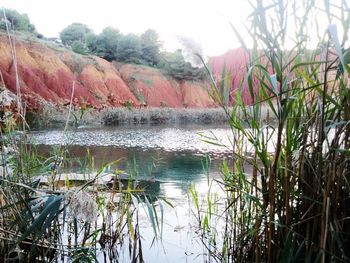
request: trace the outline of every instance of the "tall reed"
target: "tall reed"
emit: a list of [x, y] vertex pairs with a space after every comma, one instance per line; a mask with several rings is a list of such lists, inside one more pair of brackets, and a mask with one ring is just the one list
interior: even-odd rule
[[[29, 127], [26, 122], [25, 105], [22, 99], [17, 66], [15, 33], [8, 27], [8, 34], [12, 49], [12, 56], [17, 82], [17, 93], [11, 109], [0, 103], [0, 136], [0, 258], [0, 262], [29, 262], [40, 261], [47, 262], [59, 260], [77, 262], [98, 262], [100, 253], [105, 260], [117, 261], [123, 249], [129, 260], [133, 262], [143, 262], [142, 245], [138, 217], [138, 210], [144, 206], [154, 229], [155, 240], [160, 237], [162, 220], [158, 217], [159, 213], [158, 203], [143, 196], [142, 192], [131, 183], [135, 178], [136, 168], [130, 169], [130, 176], [126, 189], [115, 188], [104, 191], [98, 191], [100, 186], [97, 181], [104, 173], [107, 165], [115, 165], [119, 160], [102, 167], [94, 172], [93, 157], [87, 156], [88, 161], [85, 175], [91, 179], [82, 186], [74, 187], [64, 173], [62, 168], [67, 169], [70, 162], [66, 156], [67, 145], [62, 145], [53, 151], [50, 156], [40, 156], [29, 135]], [[48, 187], [41, 187], [40, 178], [46, 178], [49, 183]], [[116, 183], [119, 174], [117, 170], [110, 172]], [[58, 179], [65, 182], [64, 187], [60, 189], [57, 184]], [[0, 83], [4, 88], [1, 92], [6, 92], [5, 83]], [[69, 129], [67, 120], [65, 130]], [[72, 95], [73, 100], [74, 86], [73, 82]]]
[[[233, 137], [232, 144], [233, 166], [223, 163], [221, 184], [226, 194], [224, 211], [219, 217], [226, 223], [222, 231], [207, 231], [208, 235], [216, 235], [211, 244], [212, 257], [223, 262], [350, 262], [350, 208], [349, 204], [350, 190], [350, 120], [349, 41], [350, 13], [347, 1], [287, 1], [279, 0], [263, 1], [250, 1], [253, 11], [246, 26], [252, 42], [252, 49], [247, 50], [250, 56], [249, 63], [246, 67], [245, 79], [240, 87], [231, 87], [229, 82], [225, 80], [230, 73], [223, 72], [221, 81], [216, 80], [208, 69], [212, 82], [212, 96], [228, 115]], [[243, 104], [242, 91], [247, 88], [254, 104], [251, 108]], [[322, 27], [316, 17], [324, 17], [329, 25], [323, 33]], [[318, 39], [318, 44], [311, 49], [309, 45], [311, 36]], [[234, 28], [238, 38], [246, 48], [244, 37]], [[266, 117], [261, 114], [262, 110], [268, 108], [269, 113]], [[231, 100], [234, 109], [228, 108]], [[270, 122], [270, 117], [276, 119], [275, 123]], [[292, 47], [288, 47], [288, 41], [293, 43]], [[342, 32], [342, 37], [337, 33], [337, 29]], [[198, 213], [208, 214], [198, 209]], [[213, 138], [212, 143], [218, 143]], [[211, 225], [212, 230], [217, 226]]]

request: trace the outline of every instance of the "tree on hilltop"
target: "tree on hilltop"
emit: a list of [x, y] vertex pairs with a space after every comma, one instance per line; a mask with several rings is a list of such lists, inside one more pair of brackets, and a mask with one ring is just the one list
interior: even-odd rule
[[116, 55], [119, 43], [122, 36], [122, 35], [119, 30], [112, 27], [107, 27], [98, 35], [91, 33], [87, 35], [86, 39], [86, 43], [87, 47], [91, 53], [95, 55], [103, 58], [109, 61], [116, 59]]
[[71, 46], [76, 41], [80, 42], [85, 45], [86, 37], [89, 33], [92, 33], [92, 31], [87, 25], [80, 23], [73, 23], [64, 28], [60, 34], [60, 38], [63, 44]]
[[158, 64], [160, 59], [160, 50], [161, 44], [159, 40], [159, 37], [156, 31], [151, 29], [147, 29], [141, 36], [141, 59], [147, 64], [151, 66], [154, 66]]
[[141, 42], [140, 37], [134, 34], [127, 34], [121, 38], [116, 54], [116, 60], [121, 62], [132, 63], [141, 63]]
[[10, 30], [23, 31], [27, 32], [36, 33], [35, 25], [31, 24], [31, 23], [29, 18], [27, 14], [21, 14], [17, 11], [12, 9], [1, 9], [0, 16], [0, 29], [5, 30], [6, 30], [6, 23]]

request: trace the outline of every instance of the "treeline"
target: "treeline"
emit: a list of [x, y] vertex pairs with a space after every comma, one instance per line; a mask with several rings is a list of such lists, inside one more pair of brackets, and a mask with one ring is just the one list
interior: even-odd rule
[[29, 18], [27, 14], [21, 14], [17, 11], [12, 9], [0, 9], [0, 30], [11, 30], [29, 32], [36, 35], [36, 37], [41, 38], [43, 37], [43, 35], [37, 32], [35, 26], [31, 23]]
[[[119, 30], [112, 27], [106, 27], [100, 34], [96, 34], [86, 25], [79, 23], [73, 23], [62, 30], [60, 34], [60, 38], [63, 44], [71, 48], [74, 52], [85, 55], [95, 55], [110, 61], [114, 61], [139, 64], [158, 68], [168, 75], [178, 80], [201, 80], [206, 76], [203, 67], [197, 67], [186, 61], [180, 49], [174, 52], [161, 52], [162, 46], [158, 34], [155, 30], [146, 30], [142, 35], [130, 34], [122, 34]], [[29, 17], [25, 14], [21, 14], [15, 10], [9, 9], [1, 9], [0, 16], [0, 30], [11, 30], [29, 32], [39, 38], [43, 38], [42, 34], [38, 33], [35, 27], [30, 21]]]
[[205, 73], [202, 67], [195, 67], [185, 60], [181, 50], [173, 52], [161, 52], [162, 45], [156, 31], [151, 29], [147, 30], [142, 35], [130, 34], [122, 34], [119, 30], [112, 27], [106, 27], [100, 34], [96, 34], [86, 25], [79, 23], [73, 23], [62, 30], [60, 34], [60, 38], [63, 44], [71, 47], [74, 52], [86, 55], [91, 54], [101, 57], [109, 61], [116, 61], [120, 62], [140, 64], [159, 68], [172, 77], [179, 80], [198, 80], [204, 78]]

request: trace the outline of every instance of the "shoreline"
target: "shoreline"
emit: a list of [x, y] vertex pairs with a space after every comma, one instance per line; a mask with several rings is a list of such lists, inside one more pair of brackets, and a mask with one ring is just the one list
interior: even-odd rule
[[[141, 125], [148, 124], [223, 124], [228, 123], [229, 119], [222, 108], [141, 108], [130, 108], [125, 107], [121, 108], [111, 108], [102, 110], [84, 109], [72, 109], [68, 122], [70, 127], [91, 126], [115, 126], [129, 124]], [[31, 112], [27, 113], [27, 119], [30, 127], [39, 128], [46, 128], [61, 127], [65, 125], [70, 109], [66, 106], [59, 106], [51, 104], [46, 104], [40, 112]], [[262, 105], [261, 114], [265, 120], [268, 115], [271, 122], [274, 120], [271, 111], [266, 105]], [[252, 106], [247, 106], [250, 111]]]

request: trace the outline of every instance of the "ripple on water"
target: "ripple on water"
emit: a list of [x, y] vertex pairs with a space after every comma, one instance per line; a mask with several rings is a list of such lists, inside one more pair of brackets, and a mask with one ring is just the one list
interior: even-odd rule
[[229, 152], [227, 148], [209, 144], [201, 140], [199, 133], [209, 136], [218, 138], [224, 144], [229, 146], [230, 130], [221, 128], [207, 128], [201, 127], [197, 129], [178, 128], [168, 127], [155, 127], [141, 128], [137, 126], [132, 126], [127, 128], [123, 127], [91, 129], [81, 129], [73, 131], [64, 132], [60, 130], [39, 131], [31, 134], [36, 144], [52, 145], [65, 144], [87, 146], [115, 146], [121, 148], [159, 149], [171, 152], [183, 152], [188, 151], [204, 155], [204, 154], [227, 155]]

